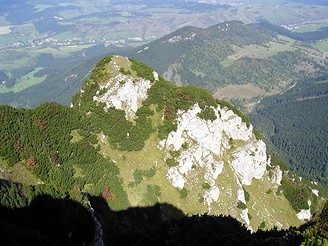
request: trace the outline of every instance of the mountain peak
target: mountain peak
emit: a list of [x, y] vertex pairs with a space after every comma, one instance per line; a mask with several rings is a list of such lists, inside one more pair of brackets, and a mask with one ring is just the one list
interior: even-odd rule
[[[84, 86], [90, 88], [90, 86], [97, 89], [92, 97], [92, 101], [99, 105], [103, 105], [103, 109], [106, 113], [110, 107], [119, 110], [123, 110], [127, 119], [132, 120], [135, 118], [135, 114], [142, 103], [147, 97], [147, 92], [153, 82], [158, 81], [159, 76], [156, 72], [149, 68], [125, 57], [119, 56], [112, 56], [103, 60], [104, 64], [98, 64], [94, 70], [93, 74], [90, 80]], [[81, 89], [80, 96], [82, 98], [86, 89]], [[140, 71], [136, 73], [135, 69], [140, 69]], [[97, 68], [102, 65], [102, 70]], [[79, 101], [79, 106], [82, 104]], [[141, 70], [145, 68], [145, 71]]]
[[284, 196], [277, 193], [281, 180], [282, 172], [278, 166], [272, 167], [263, 141], [256, 138], [246, 117], [229, 103], [215, 100], [208, 92], [194, 86], [178, 87], [165, 80], [149, 67], [134, 60], [118, 56], [106, 57], [95, 68], [91, 77], [84, 85], [81, 91], [73, 100], [74, 106], [84, 110], [100, 122], [102, 132], [97, 135], [100, 151], [105, 157], [109, 157], [120, 169], [119, 176], [123, 183], [128, 199], [133, 206], [143, 206], [161, 202], [173, 204], [187, 214], [201, 214], [206, 213], [231, 215], [247, 225], [251, 229], [257, 229], [261, 223], [265, 222], [268, 228], [275, 226], [280, 228], [299, 224], [296, 214]]
[[217, 24], [212, 26], [206, 29], [210, 30], [217, 29], [222, 31], [226, 31], [232, 28], [241, 27], [245, 25], [243, 22], [235, 20], [231, 21], [228, 21]]
[[[104, 110], [107, 112], [109, 108], [114, 107], [115, 109], [124, 110], [125, 112], [126, 118], [131, 120], [135, 118], [135, 114], [142, 103], [147, 97], [147, 92], [153, 82], [149, 79], [145, 79], [137, 75], [139, 74], [133, 74], [133, 70], [131, 68], [132, 63], [126, 58], [117, 56], [113, 56], [112, 60], [110, 62], [113, 68], [112, 73], [112, 77], [104, 83], [99, 86], [99, 90], [96, 91], [96, 95], [93, 96], [93, 100], [98, 103], [105, 103]], [[154, 71], [152, 72], [154, 81], [158, 80], [158, 74]]]

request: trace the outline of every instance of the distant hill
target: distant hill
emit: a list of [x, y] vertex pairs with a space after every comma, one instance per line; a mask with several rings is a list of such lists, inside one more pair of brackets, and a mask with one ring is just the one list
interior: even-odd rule
[[303, 41], [315, 41], [328, 38], [328, 27], [323, 27], [316, 31], [306, 32], [292, 32], [288, 30], [283, 27], [274, 25], [267, 22], [261, 22], [261, 25], [271, 30], [280, 34], [291, 38], [296, 40]]
[[[0, 93], [0, 104], [5, 104], [21, 108], [34, 108], [45, 102], [54, 101], [62, 104], [69, 105], [73, 96], [79, 89], [84, 80], [88, 78], [93, 68], [99, 59], [103, 58], [104, 54], [109, 52], [109, 48], [107, 48], [102, 45], [98, 45], [86, 49], [75, 52], [65, 57], [57, 57], [50, 54], [40, 54], [35, 61], [35, 67], [41, 68], [37, 73], [35, 68], [16, 68], [11, 75], [14, 78], [7, 79], [6, 85], [0, 86], [0, 90], [8, 88], [9, 92], [5, 93]], [[33, 76], [37, 79], [45, 77], [44, 81], [42, 83], [29, 86], [25, 89], [16, 91], [10, 91], [15, 86], [19, 86], [19, 80], [27, 75], [30, 71], [35, 72]], [[11, 86], [9, 85], [11, 81]]]
[[[250, 1], [245, 4], [230, 0], [226, 5], [220, 4], [213, 4], [213, 1], [152, 1], [148, 0], [132, 1], [113, 1], [109, 4], [103, 1], [83, 2], [75, 0], [71, 1], [36, 0], [31, 2], [19, 0], [12, 1], [1, 1], [0, 12], [3, 17], [0, 22], [0, 45], [1, 53], [0, 60], [1, 64], [0, 73], [5, 73], [8, 79], [0, 80], [0, 103], [20, 107], [33, 108], [47, 101], [55, 101], [60, 103], [69, 104], [72, 96], [83, 82], [83, 77], [92, 69], [84, 62], [95, 57], [101, 58], [110, 53], [115, 54], [118, 48], [134, 47], [151, 41], [187, 25], [202, 27], [207, 27], [222, 21], [237, 19], [246, 23], [267, 20], [271, 23], [287, 25], [296, 23], [301, 26], [310, 26], [314, 29], [325, 26], [326, 10], [323, 6], [309, 6], [302, 4], [292, 4], [287, 1], [266, 2], [264, 7], [256, 2]], [[190, 70], [199, 77], [196, 81], [187, 69], [189, 65], [180, 69], [185, 70], [183, 77], [179, 78], [180, 71], [175, 77], [177, 63], [164, 64], [163, 72], [168, 71], [166, 78], [171, 78], [181, 83], [200, 83], [213, 92], [222, 84], [242, 84], [238, 94], [231, 95], [232, 88], [219, 94], [220, 98], [227, 97], [249, 101], [250, 98], [241, 98], [240, 92], [245, 91], [251, 92], [251, 98], [277, 91], [269, 86], [280, 89], [286, 87], [287, 82], [283, 81], [281, 85], [271, 84], [276, 81], [270, 77], [268, 73], [278, 76], [274, 70], [266, 72], [262, 65], [263, 61], [245, 60], [221, 71], [211, 62], [213, 57], [209, 57], [204, 60], [201, 70], [191, 65]], [[243, 39], [248, 39], [247, 43], [255, 44], [260, 43], [265, 46], [246, 46], [240, 49], [240, 44], [234, 42], [233, 34], [228, 42], [221, 42], [222, 50], [226, 49], [230, 55], [220, 63], [226, 68], [241, 57], [253, 57], [271, 56], [280, 51], [291, 51], [292, 41], [283, 39], [288, 43], [275, 42], [267, 43], [260, 38], [257, 31], [251, 32], [240, 29], [239, 36]], [[264, 66], [272, 63], [280, 70], [283, 77], [277, 80], [284, 80], [289, 73], [288, 69], [276, 62], [274, 58], [268, 60]], [[242, 71], [243, 65], [251, 74], [235, 77], [233, 70]], [[206, 52], [213, 56], [218, 56], [217, 48], [211, 45], [211, 51]], [[248, 83], [260, 83], [262, 89], [251, 87]], [[43, 54], [53, 55], [53, 59], [44, 59]], [[201, 43], [197, 48], [200, 51], [205, 48], [205, 43]], [[203, 78], [205, 72], [209, 72], [214, 75], [207, 78]], [[256, 74], [256, 67], [261, 67], [261, 74]], [[195, 52], [194, 57], [201, 57], [201, 52]], [[79, 74], [73, 69], [80, 65]], [[308, 37], [312, 40], [314, 33], [309, 33]], [[193, 59], [187, 59], [187, 63], [192, 64]], [[229, 42], [234, 52], [230, 53]], [[155, 69], [162, 73], [157, 64]], [[266, 46], [272, 45], [268, 52]], [[248, 42], [252, 37], [255, 41]], [[35, 92], [40, 96], [34, 97]], [[280, 58], [285, 60], [285, 55]], [[232, 33], [230, 29], [227, 34]], [[210, 46], [209, 41], [206, 46]]]
[[290, 2], [294, 2], [306, 4], [315, 5], [323, 5], [327, 6], [328, 5], [327, 1], [323, 0], [289, 0]]
[[[221, 96], [218, 90], [218, 97], [226, 97], [232, 99], [239, 100], [242, 105], [251, 104], [264, 96], [282, 92], [298, 80], [315, 76], [328, 67], [325, 63], [323, 54], [311, 47], [293, 39], [280, 34], [270, 25], [266, 23], [256, 24], [244, 24], [238, 21], [231, 21], [218, 24], [205, 29], [190, 27], [185, 27], [146, 45], [137, 48], [131, 52], [127, 52], [130, 56], [152, 66], [166, 78], [179, 85], [194, 85], [202, 87], [214, 93], [219, 89], [226, 88]], [[241, 94], [245, 91], [251, 92], [247, 95], [240, 95], [234, 93], [236, 84]]]

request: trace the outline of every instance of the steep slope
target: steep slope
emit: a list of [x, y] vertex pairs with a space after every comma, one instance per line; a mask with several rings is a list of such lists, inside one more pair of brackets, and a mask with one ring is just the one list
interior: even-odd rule
[[[1, 204], [10, 207], [19, 207], [28, 205], [38, 194], [49, 194], [57, 199], [69, 197], [89, 207], [88, 195], [97, 196], [101, 195], [113, 210], [123, 210], [133, 206], [150, 206], [158, 202], [171, 204], [186, 214], [230, 215], [242, 222], [250, 229], [279, 227], [285, 228], [291, 225], [299, 225], [305, 219], [309, 219], [324, 194], [315, 184], [303, 184], [302, 190], [292, 185], [294, 181], [286, 179], [287, 174], [282, 172], [279, 166], [274, 166], [266, 152], [266, 147], [263, 141], [256, 138], [248, 119], [228, 103], [215, 100], [208, 92], [196, 87], [178, 87], [166, 81], [149, 67], [134, 60], [119, 56], [105, 57], [94, 69], [90, 78], [74, 98], [70, 108], [53, 103], [42, 105], [34, 110], [15, 109], [7, 106], [0, 107], [0, 157], [0, 178], [8, 180], [0, 183]], [[297, 195], [296, 203], [291, 200]], [[15, 181], [11, 185], [7, 181]]]
[[259, 103], [257, 107], [250, 115], [252, 121], [267, 137], [267, 142], [272, 142], [273, 146], [280, 152], [291, 168], [295, 170], [300, 175], [322, 183], [328, 187], [328, 117], [328, 80], [323, 79], [316, 81], [308, 81], [298, 84], [283, 94], [278, 95], [266, 98]]
[[[324, 128], [326, 97], [319, 98], [311, 101], [279, 102], [283, 98], [289, 99], [295, 91], [301, 97], [308, 95], [310, 90], [321, 96], [327, 89], [327, 78], [328, 64], [325, 51], [311, 47], [312, 40], [319, 40], [328, 33], [324, 30], [313, 33], [295, 33], [268, 23], [246, 24], [236, 21], [222, 23], [205, 29], [190, 27], [186, 27], [134, 50], [128, 55], [153, 66], [162, 75], [178, 85], [196, 85], [204, 88], [213, 93], [215, 98], [228, 99], [243, 109], [251, 115], [254, 126], [263, 133], [265, 142], [277, 153], [277, 150], [289, 167], [303, 177], [316, 180], [326, 185], [327, 156], [326, 145], [327, 132]], [[316, 107], [322, 107], [319, 114]], [[304, 133], [300, 139], [300, 132]]]
[[[195, 87], [177, 87], [165, 81], [153, 70], [135, 61], [122, 57], [115, 56], [104, 60], [103, 70], [95, 70], [91, 79], [85, 83], [80, 93], [74, 98], [72, 106], [86, 111], [100, 123], [102, 131], [97, 137], [102, 154], [112, 160], [119, 167], [124, 189], [132, 206], [150, 205], [156, 202], [167, 202], [177, 207], [187, 214], [203, 213], [232, 215], [255, 230], [263, 222], [269, 227], [283, 227], [299, 223], [295, 213], [283, 195], [277, 195], [283, 173], [278, 166], [273, 168], [266, 153], [266, 146], [262, 140], [257, 140], [248, 121], [244, 122], [231, 108], [220, 104], [208, 93]], [[112, 126], [113, 129], [108, 129], [105, 124]], [[115, 125], [115, 120], [120, 126]]]

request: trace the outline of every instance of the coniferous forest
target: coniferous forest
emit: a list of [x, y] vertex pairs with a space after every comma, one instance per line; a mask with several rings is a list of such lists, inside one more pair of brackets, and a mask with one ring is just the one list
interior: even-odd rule
[[295, 171], [300, 175], [320, 182], [326, 185], [328, 184], [328, 121], [328, 85], [327, 80], [324, 78], [316, 81], [302, 81], [284, 94], [265, 98], [259, 105], [255, 111], [250, 114], [251, 119], [260, 131], [264, 132], [268, 139], [283, 158], [291, 169]]

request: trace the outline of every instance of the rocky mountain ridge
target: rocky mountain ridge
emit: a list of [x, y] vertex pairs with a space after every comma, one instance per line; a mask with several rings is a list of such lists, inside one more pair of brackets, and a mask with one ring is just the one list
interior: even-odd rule
[[[300, 224], [302, 219], [309, 219], [311, 215], [298, 211], [294, 211], [280, 190], [283, 173], [278, 166], [272, 166], [263, 141], [256, 139], [252, 126], [235, 113], [233, 109], [214, 101], [208, 104], [204, 102], [211, 96], [203, 91], [199, 98], [206, 99], [202, 101], [193, 100], [188, 90], [199, 92], [193, 87], [181, 88], [168, 84], [154, 71], [124, 57], [114, 56], [107, 59], [103, 73], [110, 78], [87, 81], [81, 91], [73, 101], [72, 107], [86, 110], [90, 114], [110, 114], [111, 107], [124, 112], [125, 120], [131, 123], [132, 127], [121, 135], [126, 141], [133, 140], [135, 134], [133, 126], [143, 131], [138, 122], [141, 109], [146, 116], [143, 120], [149, 122], [152, 129], [139, 149], [140, 153], [148, 156], [141, 156], [133, 151], [125, 151], [122, 142], [114, 146], [111, 142], [112, 135], [103, 132], [98, 135], [98, 141], [102, 154], [113, 161], [120, 170], [119, 178], [123, 181], [124, 189], [132, 206], [142, 206], [159, 202], [166, 202], [172, 204], [187, 214], [200, 214], [207, 213], [215, 215], [222, 214], [231, 215], [255, 231], [263, 222], [269, 229], [274, 226], [281, 228]], [[142, 78], [141, 73], [148, 74]], [[297, 212], [302, 213], [298, 217], [296, 216]]]
[[[269, 157], [266, 148], [258, 133], [254, 132], [248, 118], [232, 105], [223, 101], [216, 100], [207, 92], [195, 86], [178, 87], [159, 76], [153, 69], [135, 60], [117, 56], [109, 56], [100, 61], [78, 94], [73, 98], [71, 108], [54, 103], [46, 103], [35, 109], [17, 109], [7, 106], [0, 106], [0, 200], [1, 206], [13, 209], [27, 207], [41, 194], [51, 198], [73, 200], [86, 207], [91, 203], [99, 222], [106, 228], [108, 218], [102, 214], [109, 209], [123, 215], [130, 208], [151, 207], [157, 204], [169, 204], [186, 215], [232, 216], [251, 230], [298, 226], [311, 216], [324, 201], [326, 195], [317, 183], [301, 181], [297, 176], [288, 174], [288, 170], [280, 168], [276, 156]], [[96, 209], [97, 204], [92, 204], [91, 197], [100, 197], [104, 204], [102, 209]], [[149, 225], [145, 216], [144, 224]]]

